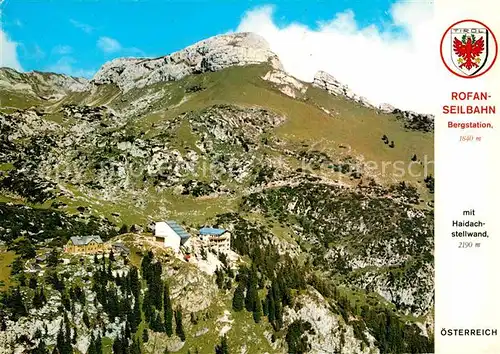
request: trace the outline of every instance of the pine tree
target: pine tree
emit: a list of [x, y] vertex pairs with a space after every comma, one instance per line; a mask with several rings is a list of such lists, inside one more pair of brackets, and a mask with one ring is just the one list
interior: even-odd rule
[[64, 318], [63, 320], [65, 324], [65, 329], [64, 334], [65, 332], [64, 341], [64, 351], [60, 352], [62, 353], [60, 354], [73, 353], [73, 350], [71, 344], [72, 340], [70, 323], [66, 313], [64, 313]]
[[130, 339], [131, 337], [131, 331], [130, 324], [127, 320], [126, 322], [125, 327], [125, 334], [124, 336], [126, 339]]
[[102, 282], [101, 284], [105, 286], [107, 282], [108, 278], [107, 276], [106, 265], [106, 259], [103, 254], [102, 259], [102, 264], [101, 277], [100, 277]]
[[239, 311], [243, 310], [244, 306], [245, 295], [244, 292], [244, 286], [241, 282], [239, 284], [235, 290], [232, 303], [232, 307], [234, 311]]
[[102, 339], [100, 334], [98, 334], [98, 335], [95, 342], [96, 354], [103, 354], [102, 345]]
[[7, 302], [7, 307], [9, 307], [15, 315], [16, 319], [20, 317], [25, 316], [27, 315], [27, 311], [25, 306], [24, 303], [21, 292], [19, 287], [16, 287], [11, 294], [7, 299], [8, 303]]
[[96, 346], [95, 339], [93, 334], [92, 332], [88, 349], [87, 350], [87, 354], [97, 354], [96, 350]]
[[276, 307], [272, 290], [270, 289], [269, 288], [268, 293], [266, 299], [267, 304], [268, 318], [269, 322], [273, 323], [275, 321], [276, 317]]
[[130, 354], [141, 354], [141, 351], [140, 342], [134, 339], [131, 347]]
[[135, 298], [138, 299], [139, 297], [140, 288], [141, 288], [138, 275], [138, 271], [136, 267], [134, 266], [129, 273], [130, 285], [131, 291]]
[[173, 312], [169, 293], [169, 289], [168, 284], [164, 283], [164, 313], [165, 331], [168, 336], [172, 336], [173, 332], [172, 320], [173, 318]]
[[268, 316], [268, 305], [267, 298], [263, 300], [262, 301], [262, 308], [263, 314], [264, 316]]
[[32, 354], [49, 354], [49, 352], [47, 348], [43, 339], [40, 339], [40, 341], [38, 345], [32, 352]]
[[163, 303], [163, 290], [164, 285], [161, 279], [162, 269], [161, 262], [157, 262], [152, 265], [152, 272], [150, 281], [148, 284], [152, 301], [153, 306], [154, 306], [159, 310], [161, 310]]
[[247, 280], [247, 290], [245, 300], [245, 307], [247, 311], [252, 312], [254, 312], [253, 311], [255, 307], [255, 301], [257, 290], [257, 277], [256, 270], [253, 268]]
[[281, 294], [279, 285], [276, 279], [274, 279], [271, 286], [272, 287], [272, 291], [275, 302], [277, 303], [282, 301], [282, 294]]
[[221, 289], [223, 288], [224, 280], [224, 275], [223, 271], [218, 268], [217, 268], [215, 272], [216, 278], [216, 283], [219, 289]]
[[55, 268], [59, 263], [59, 254], [58, 250], [54, 248], [55, 249], [52, 249], [48, 256], [46, 260], [47, 264], [48, 267]]
[[65, 341], [63, 329], [62, 324], [62, 322], [58, 333], [56, 339], [56, 347], [59, 353], [64, 353], [65, 345]]
[[181, 340], [183, 343], [185, 340], [185, 335], [183, 327], [182, 318], [182, 313], [180, 309], [175, 311], [176, 332], [176, 334]]
[[226, 335], [225, 335], [221, 337], [221, 341], [219, 345], [216, 346], [215, 351], [216, 354], [229, 354], [229, 350], [228, 346], [227, 339]]
[[159, 311], [155, 310], [154, 311], [154, 315], [153, 313], [152, 319], [150, 323], [150, 328], [155, 332], [164, 332], [165, 330], [164, 325], [162, 321], [161, 314]]
[[154, 256], [153, 255], [152, 251], [150, 250], [143, 258], [141, 262], [141, 266], [142, 276], [146, 281], [149, 285], [150, 281], [152, 272], [151, 271], [151, 260], [152, 262]]
[[140, 308], [139, 297], [136, 297], [135, 300], [133, 309], [132, 314], [133, 312], [133, 321], [132, 328], [134, 328], [133, 332], [135, 333], [137, 330], [137, 328], [141, 322], [141, 313]]
[[276, 326], [277, 330], [280, 330], [283, 326], [283, 319], [282, 304], [279, 302], [275, 302], [276, 320]]
[[84, 311], [82, 318], [82, 319], [84, 323], [87, 328], [90, 328], [90, 321], [88, 315], [86, 311]]
[[11, 268], [11, 275], [13, 275], [20, 274], [24, 269], [24, 264], [23, 260], [19, 257], [16, 257], [12, 263]]
[[[112, 280], [113, 280], [112, 269], [112, 263], [110, 259], [108, 263], [107, 274], [107, 279]], [[103, 257], [104, 259], [104, 256]]]
[[262, 305], [257, 292], [256, 291], [255, 296], [254, 305], [255, 303], [253, 314], [253, 318], [255, 322], [255, 323], [259, 323], [261, 321], [262, 311]]
[[67, 312], [68, 311], [71, 309], [71, 302], [69, 297], [67, 293], [65, 291], [62, 295], [61, 300], [61, 302]]
[[112, 346], [113, 352], [113, 354], [123, 354], [123, 352], [125, 348], [122, 341], [122, 338], [119, 336], [115, 338], [115, 339]]
[[33, 299], [33, 307], [39, 309], [37, 308], [41, 308], [44, 304], [46, 300], [43, 288], [38, 289], [40, 290], [35, 290], [34, 296]]
[[38, 282], [36, 278], [34, 277], [30, 277], [29, 282], [29, 288], [34, 289], [36, 289], [38, 284]]
[[123, 224], [119, 231], [119, 234], [124, 234], [128, 232], [128, 228], [127, 225]]
[[282, 302], [284, 306], [291, 306], [292, 302], [292, 297], [290, 289], [287, 285], [283, 283], [283, 295]]
[[20, 273], [18, 277], [18, 281], [21, 286], [26, 286], [26, 275], [23, 271], [22, 273]]
[[153, 313], [153, 309], [151, 303], [150, 295], [149, 290], [145, 290], [147, 291], [145, 292], [142, 304], [142, 308], [145, 318], [145, 319], [148, 323], [152, 321], [151, 320]]

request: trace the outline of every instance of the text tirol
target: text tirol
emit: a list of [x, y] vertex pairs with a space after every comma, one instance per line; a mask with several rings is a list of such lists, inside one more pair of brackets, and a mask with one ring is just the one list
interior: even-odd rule
[[[475, 104], [477, 105], [467, 104], [457, 104], [455, 105], [444, 105], [442, 108], [442, 113], [445, 114], [496, 114], [496, 105], [484, 105]], [[468, 102], [471, 101], [488, 101], [492, 96], [487, 92], [451, 92], [451, 100], [454, 101]]]

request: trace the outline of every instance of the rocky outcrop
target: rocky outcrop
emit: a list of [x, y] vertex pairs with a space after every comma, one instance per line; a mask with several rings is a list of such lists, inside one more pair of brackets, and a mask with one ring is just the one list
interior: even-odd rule
[[336, 96], [343, 96], [349, 99], [359, 103], [367, 107], [373, 107], [373, 105], [364, 97], [356, 95], [347, 85], [343, 84], [330, 74], [323, 71], [318, 71], [314, 77], [312, 85], [321, 89], [325, 90], [329, 93]]
[[400, 119], [404, 120], [406, 128], [412, 130], [418, 130], [426, 132], [430, 132], [434, 130], [434, 115], [430, 114], [423, 114], [417, 113], [413, 111], [406, 111], [398, 109], [394, 109], [391, 113], [397, 115]]
[[375, 346], [375, 340], [367, 331], [365, 335], [370, 345], [362, 345], [361, 340], [356, 338], [353, 328], [345, 323], [340, 316], [333, 313], [330, 309], [327, 300], [317, 291], [313, 289], [309, 289], [308, 293], [300, 295], [294, 299], [294, 304], [293, 308], [285, 308], [285, 321], [287, 325], [299, 320], [307, 322], [311, 325], [312, 331], [303, 334], [308, 337], [308, 341], [311, 347], [308, 353], [321, 354], [333, 353], [348, 354], [360, 353], [358, 354], [379, 353], [379, 350]]
[[276, 85], [281, 92], [288, 96], [293, 98], [297, 98], [301, 94], [305, 93], [306, 89], [306, 86], [298, 80], [293, 77], [289, 75], [285, 72], [280, 70], [274, 70], [268, 72], [262, 79], [270, 82]]
[[261, 36], [251, 33], [237, 33], [233, 34], [216, 36], [199, 42], [173, 54], [153, 59], [134, 59], [126, 58], [116, 59], [105, 64], [96, 74], [92, 80], [93, 84], [115, 84], [125, 91], [164, 81], [173, 81], [178, 80], [188, 75], [199, 73], [218, 71], [231, 66], [239, 66], [264, 63], [270, 62], [275, 68], [282, 68], [277, 56], [271, 51], [267, 42]]
[[408, 111], [399, 109], [389, 104], [385, 103], [379, 106], [378, 108], [382, 113], [391, 114], [395, 114], [399, 118], [403, 120], [406, 128], [413, 130], [420, 130], [425, 132], [429, 132], [434, 130], [434, 115], [430, 114], [423, 114], [412, 111]]
[[379, 110], [384, 113], [393, 113], [396, 109], [395, 107], [387, 103], [384, 103], [379, 106]]
[[87, 90], [89, 81], [83, 78], [78, 78], [62, 74], [50, 73], [43, 73], [34, 71], [26, 73], [20, 73], [12, 69], [6, 68], [0, 68], [0, 89], [6, 89], [10, 90], [21, 91], [24, 93], [29, 93], [48, 98], [52, 95], [62, 94], [72, 92], [81, 92]]

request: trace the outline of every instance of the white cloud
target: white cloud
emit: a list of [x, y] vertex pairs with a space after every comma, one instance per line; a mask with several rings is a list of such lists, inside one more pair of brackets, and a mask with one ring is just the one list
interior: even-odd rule
[[68, 45], [58, 45], [52, 49], [52, 53], [59, 55], [66, 55], [72, 53], [72, 47]]
[[[0, 29], [0, 63], [0, 67], [9, 67], [19, 71], [23, 71], [22, 67], [19, 61], [17, 51], [17, 47], [20, 45], [16, 42], [11, 40], [5, 32]], [[0, 27], [1, 29], [1, 21], [0, 23]]]
[[109, 54], [113, 53], [117, 54], [130, 56], [135, 57], [139, 56], [140, 57], [146, 57], [145, 52], [140, 49], [136, 47], [123, 47], [119, 41], [110, 37], [103, 36], [99, 38], [97, 42], [97, 46], [105, 53]]
[[88, 24], [77, 21], [73, 19], [71, 19], [69, 20], [72, 25], [77, 28], [88, 34], [92, 33], [94, 29], [94, 27]]
[[103, 51], [106, 53], [113, 53], [118, 52], [122, 50], [122, 47], [120, 43], [116, 40], [112, 38], [108, 37], [100, 37], [97, 42], [97, 46]]
[[73, 58], [68, 56], [64, 56], [58, 60], [55, 64], [51, 65], [44, 70], [44, 71], [64, 74], [77, 77], [91, 78], [95, 74], [96, 70], [90, 70], [86, 69], [76, 68], [74, 66], [77, 62], [77, 60]]
[[142, 50], [138, 48], [134, 47], [129, 47], [131, 48], [124, 48], [124, 50], [127, 54], [127, 55], [143, 57], [147, 57], [146, 53]]
[[33, 59], [34, 59], [38, 61], [44, 58], [45, 57], [45, 53], [41, 48], [39, 45], [35, 45], [33, 49], [32, 55]]
[[[416, 110], [422, 112], [429, 112], [433, 110], [432, 95], [429, 90], [432, 80], [428, 69], [434, 65], [432, 55], [436, 50], [434, 41], [430, 40], [435, 34], [432, 29], [432, 3], [394, 3], [389, 12], [392, 18], [392, 23], [382, 31], [373, 26], [360, 28], [355, 19], [355, 14], [349, 10], [338, 14], [329, 21], [318, 23], [317, 28], [313, 29], [299, 23], [292, 23], [279, 28], [273, 20], [273, 7], [265, 6], [246, 12], [237, 29], [238, 32], [254, 32], [263, 36], [269, 43], [272, 49], [280, 58], [285, 69], [291, 74], [304, 81], [312, 81], [314, 74], [319, 70], [323, 70], [333, 75], [340, 81], [348, 85], [354, 92], [367, 98], [375, 104], [389, 103], [399, 108]], [[406, 34], [392, 30], [397, 26], [405, 30]]]

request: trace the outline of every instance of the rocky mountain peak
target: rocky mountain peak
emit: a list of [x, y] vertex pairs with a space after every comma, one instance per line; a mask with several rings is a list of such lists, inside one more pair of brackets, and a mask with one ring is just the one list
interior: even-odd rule
[[239, 66], [269, 62], [274, 68], [283, 68], [276, 54], [271, 51], [269, 45], [265, 39], [257, 34], [245, 32], [215, 36], [196, 43], [177, 52], [159, 58], [147, 59], [119, 58], [105, 64], [95, 75], [92, 81], [96, 85], [114, 83], [125, 91], [138, 87], [142, 87], [162, 81], [173, 81], [178, 80], [188, 75], [199, 73], [218, 71], [231, 66]]
[[331, 94], [338, 96], [343, 96], [347, 98], [357, 102], [365, 106], [373, 108], [373, 105], [364, 97], [356, 95], [348, 86], [338, 81], [335, 77], [328, 73], [324, 71], [319, 71], [315, 74], [312, 85], [321, 89], [325, 90]]
[[314, 77], [312, 85], [325, 90], [331, 94], [338, 96], [343, 96], [359, 103], [367, 107], [377, 109], [383, 113], [391, 114], [395, 114], [402, 118], [414, 127], [414, 129], [421, 129], [425, 131], [430, 131], [433, 129], [434, 115], [418, 113], [413, 111], [399, 109], [387, 103], [380, 104], [377, 108], [373, 105], [364, 97], [356, 95], [348, 86], [342, 83], [330, 74], [324, 71], [318, 71]]
[[35, 71], [24, 73], [20, 73], [13, 69], [7, 68], [0, 68], [0, 88], [16, 91], [21, 91], [25, 93], [35, 93], [42, 96], [53, 95], [60, 95], [69, 92], [81, 92], [86, 90], [88, 85], [88, 80], [74, 77], [63, 74], [47, 73]]

